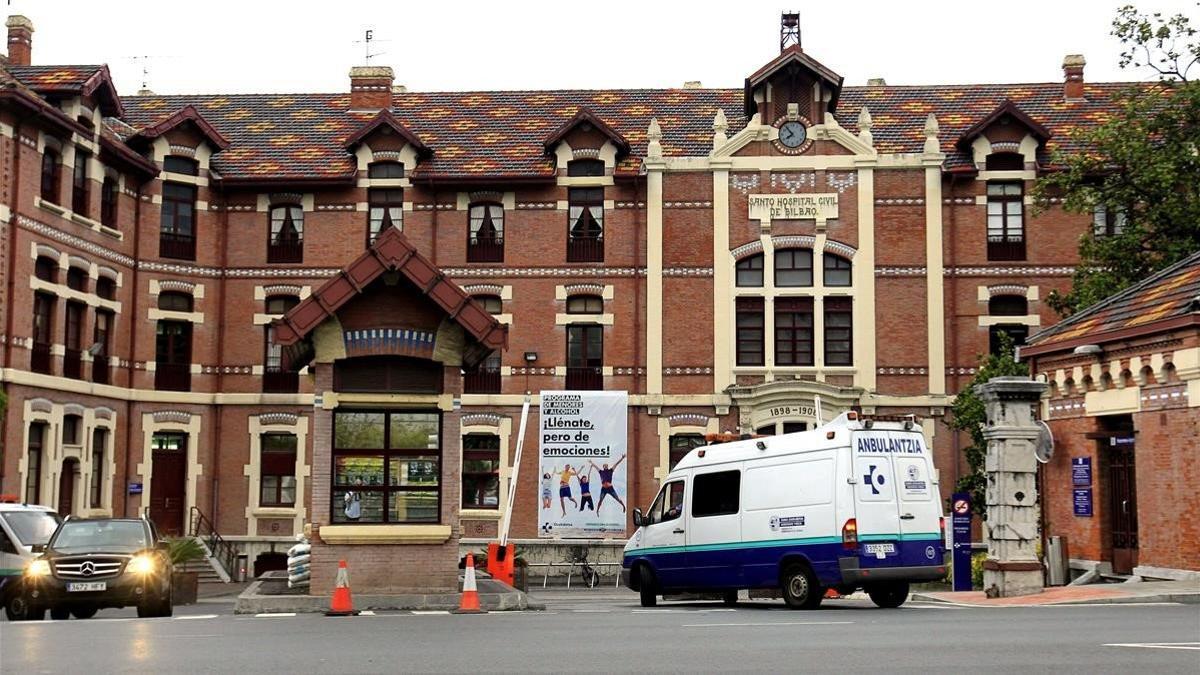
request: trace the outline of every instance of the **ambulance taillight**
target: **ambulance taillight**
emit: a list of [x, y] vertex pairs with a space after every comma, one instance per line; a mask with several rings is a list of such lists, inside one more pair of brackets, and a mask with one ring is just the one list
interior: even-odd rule
[[939, 525], [941, 537], [941, 541], [944, 542], [946, 541], [946, 535], [945, 520], [944, 516], [939, 518]]
[[858, 537], [856, 519], [852, 518], [847, 520], [842, 529], [842, 544], [844, 549], [856, 549], [858, 545]]

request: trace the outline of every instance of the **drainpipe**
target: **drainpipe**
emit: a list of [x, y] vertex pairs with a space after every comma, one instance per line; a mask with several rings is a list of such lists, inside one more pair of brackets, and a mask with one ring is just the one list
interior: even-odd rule
[[[644, 175], [635, 180], [635, 189], [634, 202], [637, 224], [631, 239], [635, 271], [634, 278], [634, 390], [646, 393], [646, 378], [637, 374], [638, 368], [643, 365], [642, 344], [644, 340], [641, 303], [641, 283], [635, 270], [647, 264], [642, 258], [646, 250], [639, 246], [639, 235], [646, 228], [646, 214], [644, 208], [637, 208], [638, 203], [644, 201], [647, 188], [647, 179]], [[640, 465], [638, 452], [627, 452], [625, 456], [629, 457], [628, 476], [632, 477], [636, 486], [640, 488], [637, 471]], [[643, 413], [639, 412], [634, 414], [633, 427], [634, 448], [640, 445], [641, 418]], [[626, 509], [627, 519], [631, 518], [632, 504]], [[642, 503], [642, 499], [637, 499], [635, 503]], [[648, 283], [648, 276], [644, 282]]]
[[[138, 327], [140, 323], [138, 319], [138, 310], [140, 294], [139, 266], [141, 246], [140, 232], [142, 195], [145, 186], [144, 182], [139, 185], [135, 195], [134, 222], [134, 261], [131, 267], [131, 298], [128, 304], [131, 309], [126, 318], [130, 323], [130, 331], [128, 369], [128, 386], [132, 391], [135, 387]], [[122, 495], [122, 516], [128, 517], [129, 493], [128, 489], [133, 441], [134, 411], [135, 403], [131, 396], [126, 405], [126, 430], [125, 457], [122, 483], [120, 487]]]
[[[948, 275], [949, 291], [946, 295], [951, 298], [952, 308], [951, 315], [950, 345], [953, 392], [956, 396], [961, 384], [956, 362], [958, 357], [958, 335], [955, 325], [959, 316], [953, 309], [957, 304], [957, 275]], [[950, 213], [949, 224], [950, 236], [949, 256], [950, 268], [956, 264], [955, 256], [957, 236], [955, 199], [956, 193], [957, 174], [950, 173]], [[960, 431], [954, 430], [952, 434], [953, 462], [956, 486], [958, 479], [962, 476], [961, 467], [961, 454]]]
[[[226, 308], [227, 278], [224, 273], [227, 268], [229, 242], [228, 231], [228, 208], [223, 207], [220, 213], [221, 260], [220, 267], [222, 274], [218, 279], [220, 301], [218, 305], [217, 338], [217, 365], [213, 409], [215, 416], [212, 450], [212, 466], [213, 470], [211, 488], [211, 521], [215, 530], [218, 526], [219, 495], [220, 481], [222, 424], [223, 420], [222, 406], [216, 402], [216, 398], [224, 389], [223, 369], [220, 362], [224, 354], [224, 341], [226, 321]], [[210, 199], [216, 196], [214, 188], [210, 185]]]
[[[8, 279], [7, 300], [9, 304], [7, 308], [5, 352], [4, 364], [6, 368], [12, 368], [12, 344], [14, 340], [13, 327], [15, 312], [11, 306], [15, 295], [16, 225], [16, 216], [19, 204], [20, 172], [19, 165], [21, 142], [20, 143], [22, 118], [17, 120], [14, 125], [12, 171], [10, 220], [8, 226], [8, 239], [9, 257], [7, 271]], [[0, 486], [4, 485], [5, 447], [4, 441], [8, 427], [8, 415], [0, 415]], [[18, 492], [23, 492], [23, 486], [17, 485]]]

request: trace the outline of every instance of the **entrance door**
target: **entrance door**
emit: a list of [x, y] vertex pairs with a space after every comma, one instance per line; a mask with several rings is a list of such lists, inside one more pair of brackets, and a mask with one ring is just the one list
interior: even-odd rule
[[59, 495], [57, 511], [63, 517], [73, 514], [74, 494], [78, 476], [79, 462], [74, 458], [64, 459], [61, 469], [59, 485]]
[[149, 517], [163, 534], [178, 536], [184, 533], [184, 512], [187, 445], [187, 438], [185, 434], [172, 433], [154, 434], [152, 441], [152, 458], [153, 466], [150, 484], [150, 492]]
[[1120, 438], [1109, 438], [1110, 445], [1108, 449], [1109, 465], [1109, 508], [1112, 538], [1112, 566], [1115, 574], [1130, 574], [1137, 564], [1138, 536], [1134, 446], [1132, 437]]

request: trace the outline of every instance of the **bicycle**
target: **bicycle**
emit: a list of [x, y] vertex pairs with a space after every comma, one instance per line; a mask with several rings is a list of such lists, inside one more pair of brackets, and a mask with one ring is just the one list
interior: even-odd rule
[[571, 561], [572, 565], [579, 565], [582, 577], [585, 584], [588, 588], [594, 588], [599, 582], [599, 573], [588, 562], [588, 548], [585, 546], [572, 546], [570, 550]]

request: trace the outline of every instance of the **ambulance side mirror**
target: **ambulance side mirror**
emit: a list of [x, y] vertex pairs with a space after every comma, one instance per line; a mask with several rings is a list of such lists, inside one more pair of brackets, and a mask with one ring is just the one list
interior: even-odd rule
[[642, 513], [640, 508], [635, 508], [633, 512], [633, 522], [636, 527], [641, 527], [644, 523]]

